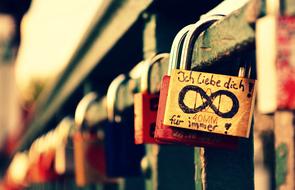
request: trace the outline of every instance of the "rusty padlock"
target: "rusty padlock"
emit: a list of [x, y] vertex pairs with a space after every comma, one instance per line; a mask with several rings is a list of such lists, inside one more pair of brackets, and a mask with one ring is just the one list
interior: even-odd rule
[[[201, 20], [189, 31], [185, 39], [181, 60], [181, 69], [176, 69], [172, 71], [169, 87], [165, 113], [163, 123], [177, 128], [188, 129], [188, 130], [205, 132], [206, 135], [212, 134], [213, 142], [218, 137], [228, 138], [232, 139], [230, 136], [249, 138], [253, 109], [255, 89], [255, 80], [245, 78], [245, 66], [240, 67], [240, 77], [200, 72], [186, 70], [190, 68], [192, 51], [195, 43], [195, 39], [203, 30], [222, 17], [218, 16], [211, 16], [213, 17]], [[211, 138], [203, 143], [210, 142]], [[221, 146], [218, 142], [216, 145]], [[210, 144], [213, 146], [216, 144]]]
[[113, 80], [108, 89], [107, 96], [107, 110], [108, 115], [109, 125], [106, 129], [106, 144], [107, 166], [107, 172], [108, 176], [115, 177], [142, 176], [140, 162], [145, 152], [143, 145], [136, 145], [134, 141], [134, 117], [133, 98], [133, 94], [132, 89], [129, 88], [132, 86], [138, 86], [136, 80], [133, 80], [131, 76], [132, 70], [129, 75], [122, 74]]
[[107, 181], [106, 174], [106, 163], [105, 159], [104, 138], [104, 133], [103, 129], [91, 128], [88, 127], [85, 120], [85, 116], [90, 106], [96, 102], [97, 97], [96, 93], [92, 92], [86, 95], [79, 103], [76, 110], [75, 115], [75, 126], [77, 130], [74, 132], [73, 137], [75, 169], [75, 173], [76, 183], [79, 186], [83, 186], [94, 183], [102, 183]]
[[151, 70], [155, 64], [159, 64], [161, 59], [168, 58], [170, 54], [164, 53], [157, 55], [150, 59], [146, 60], [148, 64], [141, 78], [141, 86], [140, 88], [141, 92], [134, 94], [134, 126], [135, 144], [139, 144], [156, 143], [154, 136], [158, 106], [159, 98], [159, 93], [151, 93], [150, 88]]
[[[161, 89], [160, 94], [159, 107], [158, 111], [156, 129], [155, 136], [156, 140], [160, 142], [177, 143], [193, 146], [215, 147], [220, 148], [235, 148], [237, 145], [237, 140], [232, 138], [228, 138], [222, 135], [218, 135], [212, 136], [211, 134], [207, 134], [203, 132], [198, 132], [185, 129], [175, 128], [168, 125], [163, 125], [164, 116], [170, 81], [170, 76], [172, 69], [177, 68], [179, 52], [180, 46], [185, 36], [191, 28], [195, 27], [199, 28], [199, 26], [195, 24], [196, 25], [191, 25], [187, 26], [180, 31], [176, 36], [173, 42], [170, 54], [170, 59], [169, 66], [168, 75], [163, 77]], [[223, 17], [210, 17], [204, 21], [213, 22], [222, 18]]]
[[60, 175], [72, 175], [74, 172], [74, 163], [73, 150], [72, 135], [74, 127], [74, 120], [70, 117], [65, 117], [59, 124], [55, 130], [54, 130], [58, 138], [56, 149], [55, 158], [55, 171]]

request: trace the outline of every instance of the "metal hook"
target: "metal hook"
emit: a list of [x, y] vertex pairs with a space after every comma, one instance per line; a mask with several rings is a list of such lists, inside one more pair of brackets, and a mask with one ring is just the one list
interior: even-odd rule
[[177, 68], [178, 67], [177, 63], [178, 63], [179, 56], [181, 43], [182, 42], [189, 31], [190, 29], [194, 24], [193, 24], [186, 26], [180, 30], [177, 34], [174, 39], [171, 47], [170, 54], [169, 65], [167, 74], [170, 75], [171, 75], [172, 70]]
[[149, 80], [151, 73], [151, 72], [153, 65], [154, 65], [161, 60], [165, 58], [168, 58], [169, 56], [169, 54], [167, 53], [161, 53], [159, 54], [158, 54], [147, 60], [146, 60], [148, 63], [147, 69], [142, 73], [141, 82], [141, 91], [146, 91], [150, 92], [150, 87]]
[[64, 117], [58, 125], [55, 130], [55, 131], [60, 139], [59, 139], [61, 143], [66, 143], [66, 141], [70, 134], [71, 128], [72, 130], [74, 125], [74, 121], [71, 117], [67, 116], [68, 117]]
[[204, 17], [193, 25], [194, 26], [190, 29], [185, 38], [184, 41], [181, 57], [181, 62], [180, 68], [185, 70], [190, 69], [190, 64], [193, 48], [196, 40], [195, 40], [201, 33], [215, 22], [225, 17], [221, 15], [211, 15], [213, 16]]
[[82, 130], [83, 126], [83, 121], [84, 123], [86, 113], [92, 103], [93, 104], [97, 99], [97, 94], [94, 92], [90, 92], [82, 98], [82, 99], [79, 103], [76, 109], [75, 114], [75, 124], [77, 128], [77, 129]]
[[118, 76], [117, 76], [111, 83], [108, 89], [107, 94], [107, 110], [108, 120], [111, 122], [115, 121], [115, 104], [116, 102], [118, 89], [123, 82], [127, 79], [126, 75], [122, 74]]

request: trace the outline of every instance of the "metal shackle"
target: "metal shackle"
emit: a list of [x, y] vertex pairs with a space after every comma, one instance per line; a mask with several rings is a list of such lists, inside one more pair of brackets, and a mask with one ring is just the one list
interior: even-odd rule
[[115, 120], [115, 108], [117, 96], [118, 90], [121, 85], [127, 78], [128, 77], [124, 74], [121, 74], [115, 78], [111, 83], [107, 91], [107, 98], [106, 96], [107, 102], [106, 101], [107, 107], [107, 113], [108, 119], [110, 122], [114, 122]]
[[144, 60], [142, 61], [141, 61], [133, 67], [129, 73], [128, 72], [129, 80], [129, 89], [133, 92], [135, 92], [142, 91], [141, 84], [142, 80], [142, 76], [145, 74], [149, 67], [150, 63], [148, 60]]
[[181, 69], [187, 70], [190, 69], [190, 64], [193, 50], [195, 42], [201, 33], [205, 30], [215, 22], [225, 17], [222, 15], [211, 15], [213, 16], [203, 17], [191, 27], [186, 36], [184, 40], [182, 51], [181, 55], [180, 68]]
[[169, 57], [169, 53], [162, 53], [158, 54], [149, 59], [146, 60], [148, 63], [146, 70], [143, 73], [141, 79], [140, 86], [141, 92], [146, 91], [150, 93], [151, 92], [150, 87], [150, 78], [153, 65], [154, 65], [161, 60]]
[[79, 103], [76, 109], [75, 114], [75, 119], [74, 117], [75, 123], [75, 127], [80, 130], [83, 130], [83, 124], [85, 119], [86, 113], [90, 106], [97, 101], [97, 94], [94, 92], [90, 92], [82, 98], [82, 99]]
[[128, 80], [130, 80], [132, 81], [134, 85], [132, 86], [136, 86], [136, 80], [139, 79], [142, 74], [142, 68], [146, 68], [144, 67], [148, 64], [144, 61], [140, 61], [128, 74], [121, 74], [114, 79], [111, 83], [107, 91], [106, 99], [107, 109], [107, 116], [109, 121], [112, 122], [116, 121], [119, 122], [119, 117], [116, 117], [115, 110], [116, 102], [118, 99], [118, 90], [121, 85]]
[[74, 125], [74, 120], [69, 116], [67, 116], [63, 118], [58, 125], [55, 130], [55, 131], [57, 134], [59, 138], [61, 144], [62, 143], [66, 143], [67, 139], [70, 135], [71, 131], [72, 130]]
[[173, 69], [175, 69], [179, 67], [178, 62], [180, 50], [181, 43], [182, 43], [185, 37], [190, 29], [194, 24], [189, 24], [191, 25], [188, 25], [183, 28], [178, 32], [173, 41], [170, 52], [170, 56], [169, 61], [168, 70], [167, 74], [170, 76]]

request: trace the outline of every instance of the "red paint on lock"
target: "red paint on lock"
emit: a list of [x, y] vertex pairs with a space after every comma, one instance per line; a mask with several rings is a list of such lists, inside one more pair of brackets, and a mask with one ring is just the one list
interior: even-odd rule
[[54, 169], [55, 151], [53, 150], [49, 150], [51, 151], [48, 151], [41, 153], [34, 163], [32, 163], [28, 172], [28, 178], [31, 183], [43, 183], [51, 181], [58, 178], [58, 174], [57, 174]]
[[166, 76], [163, 77], [161, 86], [159, 102], [157, 118], [155, 134], [155, 141], [162, 143], [177, 143], [192, 146], [210, 147], [215, 148], [222, 148], [233, 149], [237, 148], [238, 142], [238, 137], [231, 137], [223, 135], [207, 133], [207, 132], [194, 131], [192, 130], [177, 128], [169, 126], [163, 125], [163, 123], [167, 99], [170, 80], [170, 76]]
[[26, 189], [26, 184], [24, 183], [16, 183], [7, 176], [6, 175], [4, 179], [0, 184], [0, 189], [3, 190], [21, 190]]
[[158, 106], [159, 96], [158, 94], [152, 94], [145, 92], [143, 93], [138, 93], [134, 95], [134, 107], [135, 121], [134, 125], [135, 129], [134, 133], [135, 137], [135, 144], [137, 144], [156, 143], [154, 136]]
[[89, 164], [91, 166], [102, 174], [106, 174], [105, 153], [102, 143], [98, 142], [97, 143], [97, 139], [96, 134], [90, 134], [90, 135], [87, 140], [88, 140], [88, 146], [86, 150], [86, 157]]
[[278, 45], [277, 60], [277, 64], [278, 84], [278, 109], [295, 109], [295, 16], [283, 16], [278, 19], [278, 24], [277, 39]]

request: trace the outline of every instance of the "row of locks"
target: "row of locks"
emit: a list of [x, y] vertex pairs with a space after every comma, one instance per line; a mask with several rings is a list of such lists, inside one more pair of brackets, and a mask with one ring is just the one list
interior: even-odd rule
[[[190, 146], [232, 149], [237, 149], [239, 138], [248, 138], [250, 132], [255, 92], [255, 81], [251, 75], [251, 66], [246, 62], [241, 61], [236, 76], [230, 76], [203, 72], [191, 71], [192, 53], [195, 42], [204, 30], [223, 19], [220, 15], [203, 17], [195, 23], [185, 27], [175, 36], [170, 53], [161, 53], [141, 62], [127, 74], [120, 75], [110, 84], [106, 97], [101, 98], [94, 92], [89, 93], [81, 100], [76, 109], [74, 118], [65, 117], [55, 129], [35, 140], [28, 151], [16, 154], [8, 170], [6, 177], [8, 184], [21, 185], [25, 183], [43, 183], [55, 179], [64, 174], [74, 173], [76, 184], [82, 186], [93, 183], [112, 183], [117, 181], [117, 177], [137, 176], [141, 175], [146, 166], [145, 149], [144, 144], [154, 144], [167, 145], [176, 144]], [[20, 164], [26, 166], [16, 177], [13, 169]], [[129, 108], [123, 108], [123, 104], [129, 104]], [[103, 119], [107, 114], [107, 120]]]

